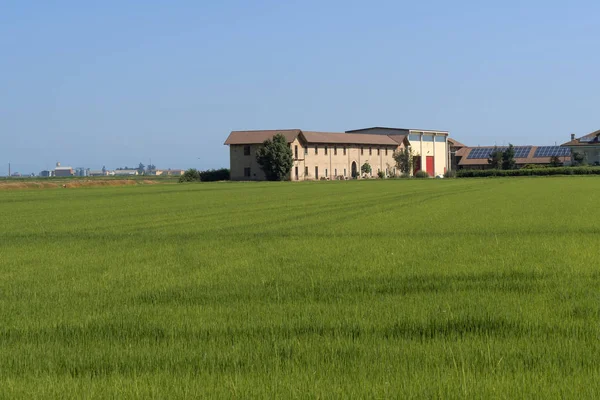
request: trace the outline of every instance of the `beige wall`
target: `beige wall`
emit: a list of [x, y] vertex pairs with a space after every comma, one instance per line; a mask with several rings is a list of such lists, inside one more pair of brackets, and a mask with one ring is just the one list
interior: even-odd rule
[[[308, 167], [308, 175], [302, 178], [309, 180], [316, 180], [315, 171], [315, 167], [318, 167], [319, 179], [324, 177], [330, 179], [335, 179], [340, 176], [344, 176], [350, 179], [352, 176], [352, 162], [356, 163], [357, 170], [360, 175], [360, 169], [362, 165], [368, 162], [371, 166], [372, 170], [372, 176], [377, 176], [377, 172], [380, 170], [385, 172], [388, 168], [391, 172], [395, 166], [395, 162], [393, 158], [393, 153], [397, 148], [397, 146], [383, 145], [362, 146], [362, 154], [360, 145], [346, 145], [314, 144], [308, 145], [308, 152], [302, 161], [303, 167]], [[318, 153], [315, 155], [315, 147], [318, 147]], [[347, 150], [344, 156], [344, 146]], [[387, 156], [385, 152], [386, 147], [388, 149]], [[324, 152], [327, 146], [327, 154]], [[371, 155], [369, 152], [369, 146], [371, 149]]]
[[[256, 152], [263, 144], [251, 144], [250, 147], [250, 155], [244, 155], [244, 149], [246, 145], [230, 145], [230, 166], [231, 180], [265, 180], [266, 178], [264, 173], [256, 161]], [[250, 168], [250, 177], [245, 177], [244, 172], [245, 168]]]
[[[426, 156], [434, 156], [434, 176], [445, 173], [449, 169], [448, 147], [447, 136], [445, 135], [427, 132], [417, 132], [411, 131], [412, 140], [410, 140], [411, 147], [415, 156], [422, 156], [422, 162], [421, 169], [425, 171], [426, 169]], [[435, 136], [444, 138], [444, 141], [436, 141]], [[433, 138], [433, 141], [423, 140], [424, 135], [428, 138]], [[414, 135], [419, 135], [419, 140], [415, 140]]]
[[[363, 150], [361, 155], [360, 145], [349, 145], [311, 144], [307, 145], [297, 139], [289, 145], [293, 154], [294, 162], [290, 176], [292, 181], [315, 180], [315, 167], [318, 167], [318, 178], [336, 179], [336, 176], [345, 176], [351, 179], [352, 163], [356, 162], [358, 173], [365, 162], [369, 162], [372, 168], [372, 176], [376, 177], [379, 169], [385, 172], [388, 167], [391, 173], [396, 165], [392, 154], [397, 147], [389, 145], [385, 146], [371, 146], [371, 155], [369, 155], [369, 145], [362, 146]], [[252, 144], [250, 148], [250, 155], [244, 155], [244, 145], [230, 145], [230, 158], [231, 180], [266, 180], [265, 175], [256, 161], [256, 152], [263, 144]], [[251, 177], [244, 177], [244, 168], [250, 168]], [[346, 147], [346, 155], [344, 155], [343, 147]], [[315, 155], [315, 146], [319, 148]], [[296, 179], [296, 167], [299, 173]], [[304, 174], [307, 167], [309, 174]], [[380, 155], [376, 154], [379, 147]], [[388, 150], [386, 155], [385, 150], [386, 146]], [[296, 145], [298, 149], [296, 158]], [[327, 146], [327, 154], [324, 153]], [[337, 155], [335, 149], [337, 147]]]

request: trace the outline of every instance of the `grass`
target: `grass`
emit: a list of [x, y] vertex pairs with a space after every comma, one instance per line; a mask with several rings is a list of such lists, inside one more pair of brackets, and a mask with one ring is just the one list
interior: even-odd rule
[[599, 203], [600, 180], [592, 177], [293, 183], [230, 183], [0, 191], [0, 398], [257, 398], [592, 398], [600, 396], [600, 325], [600, 273], [597, 240], [600, 229], [595, 213]]

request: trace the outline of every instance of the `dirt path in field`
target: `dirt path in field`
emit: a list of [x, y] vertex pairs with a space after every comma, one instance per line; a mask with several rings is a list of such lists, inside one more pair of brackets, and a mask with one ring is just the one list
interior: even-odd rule
[[86, 179], [84, 180], [54, 181], [41, 181], [37, 180], [29, 182], [22, 181], [14, 182], [0, 181], [0, 190], [36, 189], [40, 189], [63, 188], [67, 189], [72, 188], [88, 187], [107, 186], [120, 186], [143, 185], [149, 185], [165, 183], [167, 182], [155, 180], [108, 180]]

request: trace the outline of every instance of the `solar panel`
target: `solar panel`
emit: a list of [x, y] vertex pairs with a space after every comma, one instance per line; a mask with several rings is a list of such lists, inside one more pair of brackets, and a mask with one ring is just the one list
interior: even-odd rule
[[562, 147], [558, 146], [541, 146], [536, 149], [534, 156], [536, 158], [559, 156], [559, 157], [570, 156], [571, 153], [569, 148]]
[[[468, 159], [488, 159], [490, 155], [494, 149], [494, 147], [479, 147], [471, 150], [467, 158]], [[524, 158], [528, 157], [529, 153], [531, 152], [532, 146], [514, 146], [515, 154], [515, 158]], [[497, 147], [497, 150], [503, 152], [509, 147]]]

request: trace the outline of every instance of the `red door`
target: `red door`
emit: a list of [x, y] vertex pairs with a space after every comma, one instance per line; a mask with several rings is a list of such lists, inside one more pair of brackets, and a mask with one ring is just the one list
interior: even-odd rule
[[434, 157], [432, 156], [427, 156], [426, 159], [426, 169], [427, 173], [431, 176], [434, 176]]

